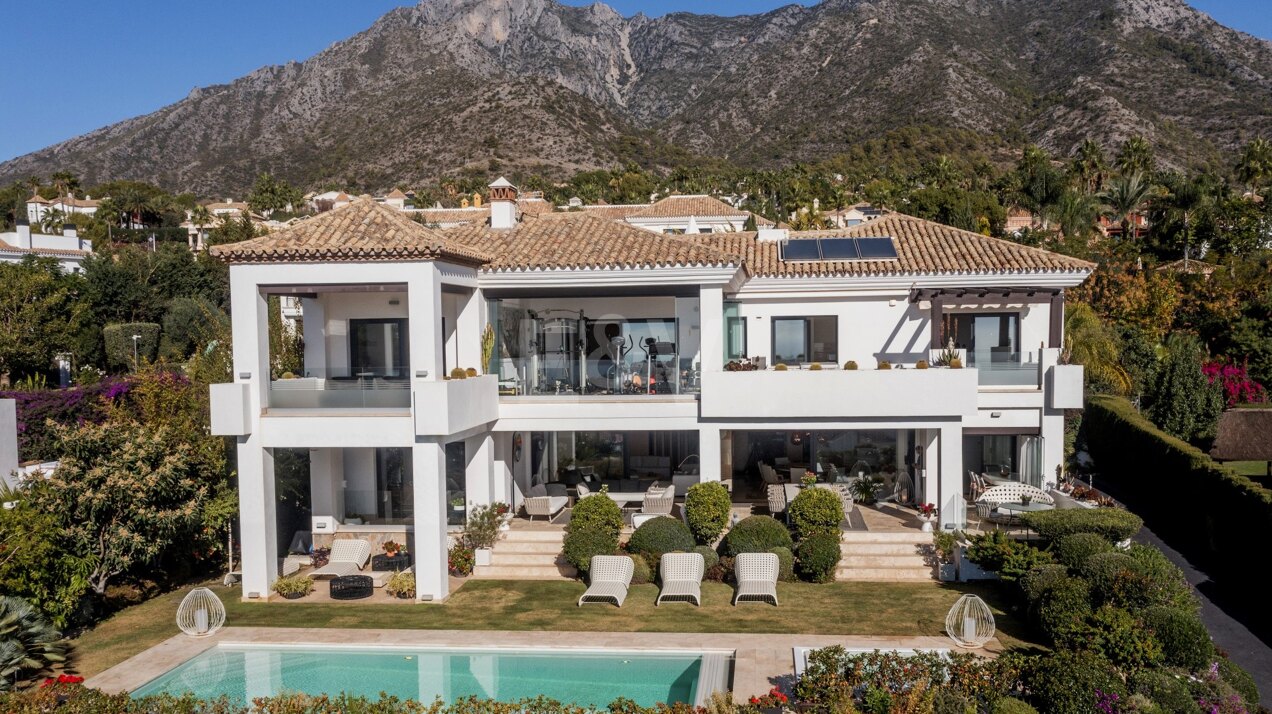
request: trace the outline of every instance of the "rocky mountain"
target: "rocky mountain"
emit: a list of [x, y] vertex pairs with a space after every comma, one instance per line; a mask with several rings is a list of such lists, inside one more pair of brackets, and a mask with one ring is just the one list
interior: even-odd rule
[[2, 182], [68, 168], [90, 182], [127, 177], [206, 194], [242, 192], [258, 171], [269, 170], [308, 187], [332, 183], [378, 189], [430, 179], [464, 167], [564, 171], [608, 165], [669, 147], [755, 166], [826, 158], [865, 138], [905, 126], [955, 127], [1041, 145], [1065, 155], [1088, 135], [1111, 147], [1136, 132], [1149, 137], [1164, 160], [1178, 166], [1224, 159], [1251, 137], [1272, 135], [1272, 43], [1227, 29], [1178, 0], [828, 0], [812, 7], [787, 6], [765, 14], [727, 18], [679, 13], [658, 18], [624, 17], [601, 3], [576, 8], [548, 0], [422, 0], [419, 5], [390, 11], [368, 29], [301, 63], [266, 67], [228, 84], [202, 88], [170, 106], [0, 164]]

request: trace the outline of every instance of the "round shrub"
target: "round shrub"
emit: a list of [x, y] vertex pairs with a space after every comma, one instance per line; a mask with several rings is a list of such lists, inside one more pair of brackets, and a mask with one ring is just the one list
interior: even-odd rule
[[680, 520], [667, 516], [663, 516], [646, 521], [634, 531], [628, 543], [628, 551], [652, 558], [650, 562], [656, 562], [664, 553], [690, 551], [695, 547], [695, 542], [688, 528]]
[[1106, 605], [1095, 611], [1090, 621], [1090, 632], [1088, 645], [1092, 651], [1102, 654], [1123, 671], [1132, 671], [1157, 665], [1162, 659], [1162, 648], [1152, 631], [1144, 627], [1141, 622], [1124, 609], [1110, 605]]
[[787, 513], [797, 535], [801, 540], [817, 534], [828, 533], [839, 534], [840, 526], [844, 518], [843, 506], [838, 494], [826, 488], [811, 487], [802, 489], [789, 505]]
[[1025, 673], [1024, 682], [1033, 703], [1043, 707], [1049, 714], [1089, 714], [1096, 711], [1097, 691], [1125, 698], [1127, 693], [1117, 670], [1107, 659], [1095, 653], [1080, 651], [1061, 651], [1036, 660]]
[[653, 573], [649, 564], [645, 558], [638, 556], [628, 556], [633, 562], [633, 569], [632, 584], [647, 584], [653, 582]]
[[726, 582], [732, 579], [734, 563], [734, 558], [727, 556], [719, 556], [718, 562], [713, 566], [706, 569], [704, 575], [704, 579], [713, 582]]
[[1221, 679], [1239, 693], [1251, 710], [1257, 707], [1260, 701], [1260, 695], [1255, 681], [1247, 671], [1226, 657], [1219, 657], [1216, 661]]
[[717, 552], [709, 546], [702, 545], [693, 548], [692, 552], [700, 553], [704, 560], [704, 570], [709, 570], [714, 567], [719, 563], [720, 558]]
[[686, 492], [684, 507], [688, 527], [697, 542], [705, 544], [712, 543], [723, 533], [728, 524], [732, 509], [730, 493], [720, 482], [705, 482], [691, 485]]
[[796, 551], [796, 566], [801, 578], [811, 582], [820, 583], [832, 582], [841, 556], [840, 535], [836, 533], [817, 533], [802, 540]]
[[793, 544], [790, 534], [785, 525], [770, 516], [759, 515], [745, 518], [731, 528], [723, 540], [723, 553], [732, 557], [742, 553], [758, 553], [767, 552], [777, 547], [791, 548]]
[[1029, 704], [1021, 700], [1009, 697], [1005, 697], [997, 700], [990, 709], [990, 714], [1038, 714], [1038, 710]]
[[581, 530], [599, 530], [612, 534], [616, 540], [623, 526], [623, 515], [621, 509], [605, 492], [590, 495], [578, 500], [572, 509], [568, 531]]
[[612, 555], [618, 550], [618, 536], [602, 529], [593, 527], [588, 529], [577, 528], [572, 524], [565, 537], [563, 548], [565, 559], [582, 573], [586, 573], [590, 568], [592, 557], [598, 555]]
[[978, 710], [970, 698], [961, 692], [954, 689], [940, 688], [935, 691], [932, 700], [932, 714], [974, 714]]
[[778, 556], [779, 568], [778, 577], [779, 581], [786, 582], [791, 582], [795, 581], [794, 564], [795, 560], [794, 555], [790, 548], [782, 547], [772, 548], [770, 552]]
[[1143, 578], [1147, 591], [1143, 595], [1146, 601], [1143, 606], [1161, 605], [1196, 611], [1198, 604], [1192, 588], [1181, 569], [1169, 560], [1162, 551], [1155, 547], [1139, 544], [1133, 544], [1127, 553], [1135, 563], [1136, 570]]
[[1052, 585], [1036, 606], [1036, 616], [1040, 627], [1058, 647], [1074, 643], [1080, 639], [1087, 629], [1086, 622], [1091, 613], [1090, 592], [1088, 583], [1082, 579], [1069, 577]]
[[1146, 697], [1166, 712], [1185, 714], [1202, 714], [1202, 710], [1193, 696], [1187, 683], [1182, 677], [1163, 669], [1147, 669], [1132, 673], [1129, 678], [1129, 687], [1132, 692]]
[[1118, 581], [1135, 570], [1135, 563], [1128, 554], [1117, 552], [1095, 554], [1082, 564], [1080, 571], [1083, 577], [1087, 579], [1091, 586], [1092, 597], [1099, 603], [1113, 601]]
[[1067, 568], [1059, 564], [1047, 564], [1032, 570], [1020, 579], [1019, 583], [1026, 599], [1032, 605], [1036, 605], [1050, 588], [1059, 583], [1069, 579]]
[[1055, 557], [1058, 562], [1076, 571], [1082, 566], [1090, 556], [1114, 551], [1113, 545], [1102, 536], [1094, 533], [1074, 533], [1059, 538], [1055, 543]]
[[1094, 533], [1102, 536], [1112, 543], [1119, 543], [1132, 537], [1142, 529], [1143, 520], [1131, 512], [1115, 508], [1076, 508], [1074, 509], [1059, 509], [1023, 514], [1022, 518], [1029, 527], [1048, 540], [1053, 542], [1066, 535], [1077, 533]]
[[1148, 607], [1143, 612], [1144, 623], [1150, 629], [1161, 646], [1166, 664], [1185, 668], [1192, 672], [1206, 668], [1214, 661], [1215, 651], [1213, 643], [1201, 619], [1195, 612], [1162, 606]]

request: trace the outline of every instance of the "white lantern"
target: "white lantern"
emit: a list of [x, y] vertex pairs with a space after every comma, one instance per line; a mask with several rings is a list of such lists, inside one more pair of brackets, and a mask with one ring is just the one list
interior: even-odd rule
[[194, 637], [204, 637], [212, 635], [224, 625], [227, 614], [222, 603], [216, 595], [206, 588], [196, 588], [186, 595], [178, 607], [176, 618], [176, 623], [184, 634]]
[[964, 594], [954, 604], [947, 615], [946, 622], [946, 634], [960, 647], [973, 649], [982, 647], [994, 637], [996, 630], [994, 618], [988, 605], [976, 595]]

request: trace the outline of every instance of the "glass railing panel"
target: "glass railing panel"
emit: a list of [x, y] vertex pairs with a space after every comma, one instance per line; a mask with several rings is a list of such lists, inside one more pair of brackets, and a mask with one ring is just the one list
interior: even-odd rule
[[969, 353], [969, 366], [978, 369], [978, 381], [981, 386], [1039, 386], [1040, 368], [1037, 362], [1022, 361], [1022, 356], [1018, 353], [995, 353], [991, 355], [973, 353]]
[[309, 376], [272, 380], [270, 386], [270, 409], [361, 409], [408, 408], [410, 404], [410, 380], [404, 376], [378, 376], [373, 374], [360, 376], [341, 375], [331, 376]]
[[633, 396], [662, 396], [695, 394], [700, 391], [700, 371], [695, 368], [696, 358], [668, 355], [653, 359], [614, 361], [608, 358], [575, 360], [550, 356], [533, 358], [506, 358], [497, 360], [500, 395], [505, 396], [573, 396], [588, 397]]

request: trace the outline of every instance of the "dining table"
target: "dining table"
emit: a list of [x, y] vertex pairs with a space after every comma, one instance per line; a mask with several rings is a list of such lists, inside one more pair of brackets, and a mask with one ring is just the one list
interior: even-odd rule
[[1018, 502], [1006, 502], [998, 504], [998, 510], [1010, 514], [1051, 510], [1055, 509], [1055, 505], [1034, 501], [1028, 503]]

